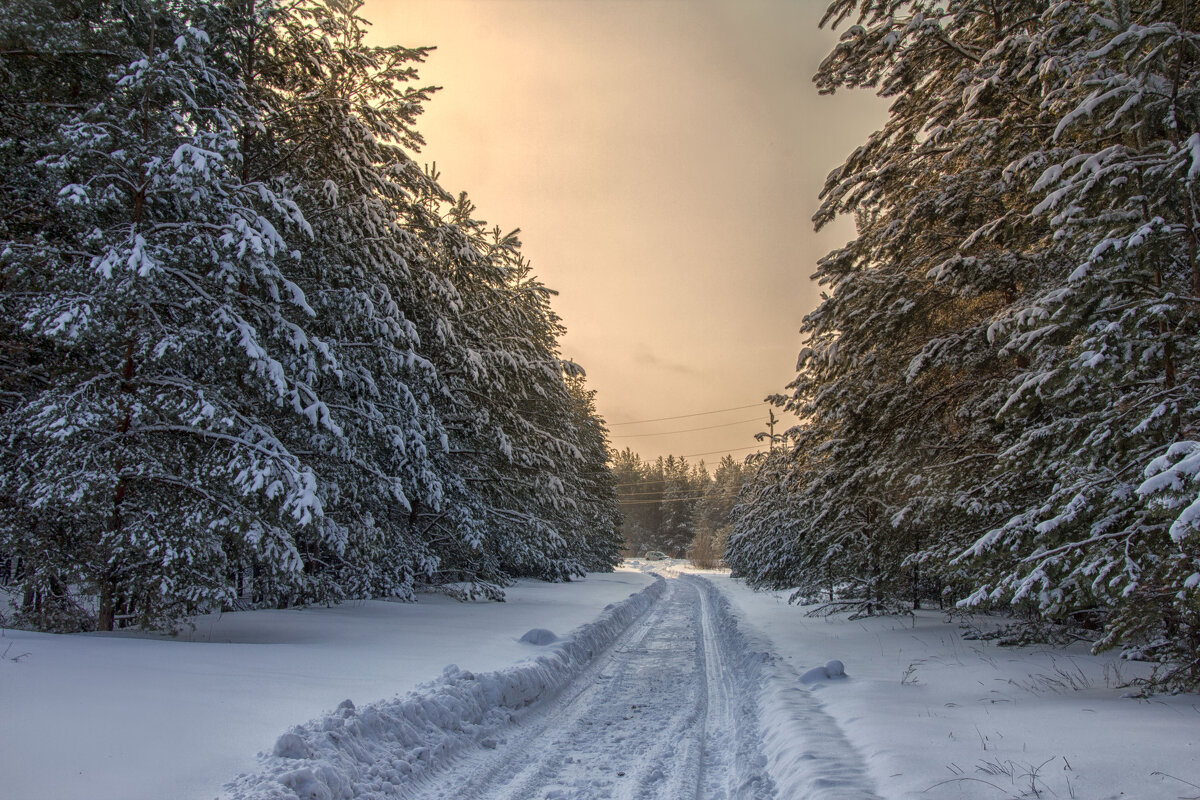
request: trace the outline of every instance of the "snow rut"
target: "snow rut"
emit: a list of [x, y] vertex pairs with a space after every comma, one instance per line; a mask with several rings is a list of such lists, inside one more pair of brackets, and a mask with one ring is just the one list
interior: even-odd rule
[[573, 688], [511, 730], [501, 749], [462, 760], [452, 773], [418, 782], [403, 796], [433, 800], [568, 800], [659, 798], [663, 799], [766, 800], [777, 796], [767, 771], [758, 724], [758, 670], [763, 657], [742, 650], [724, 600], [706, 580], [686, 578], [669, 581], [663, 601], [575, 682]]
[[759, 659], [762, 750], [767, 759], [768, 771], [777, 787], [780, 798], [801, 798], [805, 800], [880, 800], [864, 758], [792, 667], [772, 654], [769, 642], [745, 626], [738, 630], [738, 617], [721, 595], [739, 646]]
[[657, 582], [581, 628], [546, 655], [499, 672], [476, 675], [449, 666], [442, 678], [402, 698], [357, 709], [347, 700], [334, 714], [283, 734], [257, 774], [243, 776], [228, 786], [227, 800], [579, 800], [772, 800], [877, 800], [863, 762], [832, 719], [786, 665], [771, 656], [763, 641], [741, 627], [726, 598], [707, 579], [687, 575]]
[[661, 580], [607, 609], [595, 622], [582, 626], [550, 652], [505, 670], [477, 675], [449, 665], [439, 679], [397, 699], [375, 703], [358, 710], [348, 699], [331, 715], [295, 728], [279, 737], [272, 754], [262, 756], [260, 772], [241, 776], [226, 787], [225, 800], [373, 800], [399, 797], [402, 788], [443, 766], [470, 745], [493, 749], [498, 745], [493, 735], [566, 688], [665, 593], [665, 580]]

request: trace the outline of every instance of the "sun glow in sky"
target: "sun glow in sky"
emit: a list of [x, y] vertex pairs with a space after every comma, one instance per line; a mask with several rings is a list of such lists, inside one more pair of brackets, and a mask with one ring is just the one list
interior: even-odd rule
[[[815, 234], [810, 223], [826, 175], [884, 119], [884, 104], [865, 91], [819, 97], [810, 79], [837, 36], [818, 29], [824, 0], [368, 0], [359, 13], [373, 23], [371, 43], [438, 47], [421, 70], [421, 83], [441, 86], [417, 125], [428, 143], [417, 161], [437, 164], [443, 187], [469, 192], [482, 218], [507, 230], [518, 227], [536, 275], [560, 293], [554, 305], [567, 327], [562, 354], [583, 364], [617, 448], [630, 447], [644, 456], [700, 454], [714, 464], [725, 450], [740, 458], [755, 445], [753, 433], [766, 429], [767, 407], [632, 426], [618, 423], [749, 406], [782, 389], [794, 377], [801, 319], [818, 302], [820, 290], [809, 281], [817, 259], [853, 235], [848, 220]], [[644, 435], [687, 429], [678, 435]]]

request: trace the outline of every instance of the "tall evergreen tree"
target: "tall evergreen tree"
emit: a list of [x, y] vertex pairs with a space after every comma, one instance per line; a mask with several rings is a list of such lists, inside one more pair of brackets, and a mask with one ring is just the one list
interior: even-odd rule
[[79, 106], [40, 142], [42, 178], [57, 190], [56, 221], [5, 245], [5, 312], [64, 365], [54, 381], [6, 417], [10, 461], [3, 472], [4, 493], [21, 498], [26, 513], [5, 521], [6, 548], [18, 552], [52, 538], [63, 554], [56, 560], [29, 559], [28, 583], [35, 592], [53, 592], [55, 584], [95, 587], [98, 627], [111, 629], [118, 614], [149, 624], [225, 599], [229, 591], [221, 578], [229, 548], [245, 546], [282, 574], [295, 574], [301, 564], [289, 529], [321, 515], [313, 474], [257, 413], [259, 406], [279, 406], [320, 416], [321, 402], [303, 377], [284, 368], [284, 349], [308, 356], [319, 369], [327, 359], [302, 336], [313, 309], [285, 271], [292, 254], [279, 231], [307, 232], [302, 215], [286, 196], [261, 183], [242, 180], [237, 132], [253, 115], [234, 80], [207, 59], [206, 4], [113, 4], [94, 19], [118, 60], [100, 97]]
[[889, 121], [828, 178], [818, 226], [844, 212], [856, 215], [858, 237], [820, 262], [817, 276], [831, 292], [805, 322], [806, 344], [787, 405], [807, 423], [793, 433], [791, 456], [764, 460], [739, 510], [730, 551], [736, 567], [758, 583], [799, 585], [810, 595], [827, 586], [878, 598], [948, 594], [968, 603], [1006, 602], [1058, 623], [1084, 618], [1104, 627], [1098, 646], [1120, 644], [1165, 658], [1185, 683], [1200, 679], [1197, 644], [1194, 438], [1197, 214], [1191, 188], [1197, 169], [1196, 13], [1187, 2], [951, 2], [838, 0], [830, 5], [825, 22], [853, 22], [816, 77], [823, 91], [864, 85], [893, 100]]
[[1006, 322], [1015, 332], [1008, 346], [1027, 360], [1005, 410], [1025, 427], [1005, 456], [1004, 471], [1039, 475], [1051, 492], [978, 540], [971, 552], [986, 555], [988, 581], [973, 597], [1030, 603], [1054, 619], [1099, 611], [1107, 620], [1101, 645], [1124, 643], [1174, 659], [1186, 682], [1200, 681], [1200, 607], [1195, 591], [1200, 562], [1189, 509], [1196, 499], [1195, 477], [1185, 464], [1196, 437], [1200, 390], [1196, 375], [1200, 265], [1196, 264], [1200, 224], [1192, 184], [1200, 170], [1199, 17], [1188, 3], [1128, 3], [1057, 4], [1047, 18], [1042, 38], [1062, 54], [1041, 69], [1045, 110], [1056, 122], [1035, 162], [1042, 174], [1033, 190], [1045, 194], [1032, 214], [1047, 221], [1055, 233], [1049, 249], [1065, 267], [1040, 295], [1014, 310]]
[[412, 159], [421, 141], [414, 122], [431, 90], [415, 86], [416, 69], [427, 50], [366, 46], [358, 3], [339, 0], [85, 0], [43, 1], [0, 9], [5, 118], [0, 121], [0, 159], [10, 191], [0, 203], [1, 493], [0, 551], [25, 561], [23, 617], [36, 627], [168, 626], [184, 614], [241, 601], [280, 604], [411, 593], [418, 583], [480, 576], [497, 584], [523, 574], [558, 579], [614, 563], [616, 511], [604, 429], [577, 366], [558, 357], [559, 321], [548, 304], [552, 292], [532, 278], [514, 237], [493, 236]]
[[819, 228], [840, 214], [854, 214], [859, 236], [820, 261], [816, 277], [831, 293], [804, 321], [805, 345], [786, 407], [809, 423], [794, 445], [805, 450], [779, 478], [801, 495], [783, 502], [809, 506], [794, 534], [804, 540], [805, 562], [822, 584], [835, 576], [851, 577], [871, 599], [937, 597], [954, 574], [945, 561], [979, 524], [977, 517], [1017, 498], [977, 479], [967, 465], [989, 468], [998, 448], [994, 413], [1002, 404], [1017, 359], [990, 344], [989, 331], [996, 315], [1036, 287], [1045, 260], [1036, 247], [1043, 234], [1025, 221], [1024, 174], [1006, 168], [1037, 142], [1038, 125], [1014, 126], [1006, 121], [1028, 115], [1038, 98], [1028, 82], [1030, 32], [1038, 23], [1039, 3], [846, 2], [831, 3], [825, 22], [855, 21], [815, 76], [821, 91], [866, 86], [893, 100], [888, 122], [828, 178], [816, 222]]
[[248, 92], [261, 110], [261, 123], [241, 128], [240, 140], [247, 149], [246, 173], [292, 188], [314, 234], [298, 246], [297, 279], [313, 306], [315, 342], [332, 362], [323, 372], [297, 356], [296, 365], [328, 399], [325, 408], [338, 436], [318, 426], [292, 427], [294, 442], [317, 471], [325, 515], [304, 537], [305, 584], [297, 592], [281, 586], [279, 600], [322, 600], [379, 595], [410, 596], [415, 580], [436, 570], [437, 558], [412, 519], [419, 508], [438, 508], [452, 474], [436, 397], [445, 390], [434, 363], [433, 332], [446, 326], [455, 292], [436, 273], [431, 242], [440, 223], [426, 199], [446, 196], [409, 154], [422, 143], [414, 123], [431, 90], [412, 85], [427, 50], [365, 45], [365, 21], [356, 15], [357, 4], [292, 0], [278, 3], [239, 2], [230, 8], [229, 45]]

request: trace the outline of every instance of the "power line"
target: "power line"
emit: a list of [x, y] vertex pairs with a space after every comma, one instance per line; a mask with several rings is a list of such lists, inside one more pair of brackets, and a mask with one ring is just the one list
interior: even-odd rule
[[645, 496], [663, 496], [669, 490], [665, 489], [658, 489], [641, 492], [618, 492], [618, 495], [623, 498], [635, 498]]
[[666, 421], [714, 414], [738, 410], [742, 410], [761, 407], [761, 403], [756, 404], [716, 410], [661, 418], [611, 423], [608, 423], [609, 428], [620, 425], [631, 425], [651, 422]]
[[696, 457], [700, 456], [718, 454], [726, 454], [760, 448], [760, 444], [748, 447], [726, 450], [710, 451], [704, 453], [685, 454], [679, 457], [681, 458]]
[[[698, 494], [685, 496], [667, 498], [667, 497], [655, 499], [642, 499], [623, 502], [618, 497], [618, 501], [624, 504], [650, 503], [669, 502], [696, 501], [706, 499], [707, 495]], [[718, 495], [712, 495], [715, 497]]]
[[619, 484], [615, 484], [613, 488], [621, 488], [633, 486], [642, 486], [648, 484], [657, 484], [669, 482], [670, 479], [662, 478], [664, 479], [647, 479], [645, 480]]
[[668, 498], [660, 500], [644, 500], [629, 502], [619, 502], [619, 506], [656, 505], [664, 503], [685, 502], [694, 502], [705, 499], [715, 499], [722, 500], [735, 499], [739, 496], [734, 494], [732, 495], [715, 495], [710, 498], [702, 497], [672, 498]]
[[668, 435], [707, 430], [718, 428], [729, 427], [744, 424], [751, 422], [760, 422], [761, 418], [753, 418], [729, 423], [671, 431], [651, 433], [615, 435], [611, 438], [631, 438], [646, 437]]

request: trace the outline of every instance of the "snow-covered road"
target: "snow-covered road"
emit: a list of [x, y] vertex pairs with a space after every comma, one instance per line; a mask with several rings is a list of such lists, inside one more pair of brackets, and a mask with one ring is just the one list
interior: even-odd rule
[[404, 697], [357, 708], [347, 700], [331, 715], [291, 729], [261, 761], [262, 771], [235, 780], [227, 800], [602, 800], [770, 800], [878, 800], [864, 761], [791, 666], [774, 655], [761, 635], [748, 629], [723, 592], [703, 576], [660, 572], [654, 584], [605, 609], [601, 616], [562, 639], [537, 628], [524, 637], [546, 641], [543, 653], [501, 671], [477, 674], [450, 665], [441, 677]]
[[1173, 800], [1200, 787], [1199, 710], [1195, 695], [1131, 697], [1130, 678], [1149, 674], [1150, 665], [1070, 649], [1016, 648], [968, 637], [979, 626], [1006, 622], [979, 617], [970, 628], [934, 609], [903, 617], [810, 616], [787, 602], [787, 593], [756, 593], [720, 571], [696, 572], [679, 563], [629, 561], [622, 569], [563, 585], [524, 581], [508, 589], [508, 602], [463, 604], [435, 595], [413, 605], [371, 601], [330, 608], [249, 611], [199, 618], [180, 637], [57, 635], [0, 629], [0, 719], [14, 722], [0, 727], [0, 798], [58, 800], [369, 800], [477, 798], [765, 798], [816, 800], [983, 800], [1001, 796]]
[[777, 794], [767, 773], [758, 726], [756, 676], [745, 669], [751, 663], [735, 650], [719, 615], [722, 604], [711, 584], [699, 578], [669, 579], [664, 596], [554, 700], [513, 728], [503, 745], [464, 757], [447, 773], [413, 787], [408, 796], [449, 800], [523, 800], [531, 798], [772, 798]]

